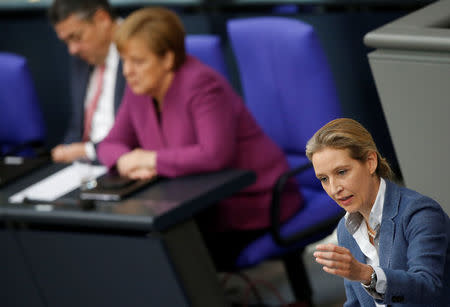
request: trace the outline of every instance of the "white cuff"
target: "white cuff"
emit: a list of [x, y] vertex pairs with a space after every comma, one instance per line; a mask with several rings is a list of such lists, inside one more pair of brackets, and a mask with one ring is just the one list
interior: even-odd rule
[[85, 149], [86, 155], [88, 158], [88, 159], [92, 161], [96, 159], [96, 153], [94, 145], [92, 142], [86, 142], [85, 145]]
[[387, 284], [387, 279], [385, 274], [381, 267], [373, 267], [373, 268], [376, 273], [377, 277], [377, 281], [375, 289], [376, 289], [377, 293], [382, 294], [383, 294], [386, 292]]
[[376, 281], [375, 288], [367, 286], [362, 283], [361, 284], [368, 294], [372, 296], [374, 299], [383, 300], [386, 289], [387, 283], [386, 276], [384, 272], [380, 267], [376, 267], [372, 266], [373, 269], [376, 276]]

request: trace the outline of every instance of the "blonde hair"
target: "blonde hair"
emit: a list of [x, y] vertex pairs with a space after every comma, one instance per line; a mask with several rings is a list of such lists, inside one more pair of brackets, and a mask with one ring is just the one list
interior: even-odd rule
[[347, 149], [352, 159], [365, 162], [370, 152], [375, 152], [377, 156], [377, 165], [376, 174], [380, 177], [388, 179], [393, 179], [393, 173], [386, 159], [381, 156], [370, 133], [358, 122], [352, 119], [346, 118], [340, 118], [331, 121], [318, 130], [307, 143], [306, 148], [306, 154], [309, 160], [312, 160], [312, 156], [317, 152], [327, 147], [338, 149]]
[[186, 58], [185, 43], [185, 31], [182, 23], [178, 16], [171, 10], [159, 7], [153, 7], [140, 9], [129, 15], [118, 28], [115, 34], [114, 41], [119, 51], [122, 51], [127, 41], [132, 38], [138, 38], [144, 40], [147, 44], [150, 51], [161, 57], [165, 55], [168, 51], [174, 52], [174, 65], [173, 70], [178, 69], [184, 62]]

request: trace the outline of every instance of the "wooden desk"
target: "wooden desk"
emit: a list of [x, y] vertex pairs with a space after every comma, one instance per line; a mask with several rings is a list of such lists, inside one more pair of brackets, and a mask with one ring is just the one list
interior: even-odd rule
[[[0, 191], [0, 222], [0, 242], [7, 253], [0, 256], [1, 263], [7, 263], [5, 277], [0, 280], [0, 289], [5, 289], [0, 306], [53, 306], [57, 307], [102, 306], [226, 306], [222, 291], [218, 283], [216, 274], [193, 217], [207, 207], [251, 184], [256, 178], [251, 172], [232, 170], [216, 173], [161, 181], [125, 201], [115, 204], [98, 202], [92, 210], [84, 210], [76, 205], [19, 205], [7, 204], [5, 199], [30, 183], [31, 178], [26, 178]], [[55, 170], [57, 166], [53, 165], [32, 175], [35, 181]]]

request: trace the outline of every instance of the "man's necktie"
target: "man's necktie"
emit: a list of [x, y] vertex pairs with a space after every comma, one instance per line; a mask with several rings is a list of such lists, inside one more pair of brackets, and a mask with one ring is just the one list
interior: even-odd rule
[[90, 140], [90, 134], [92, 126], [92, 122], [98, 103], [102, 91], [103, 81], [105, 66], [103, 65], [96, 68], [98, 72], [96, 78], [96, 89], [94, 95], [90, 101], [85, 111], [84, 116], [84, 124], [83, 137], [82, 139], [84, 143]]

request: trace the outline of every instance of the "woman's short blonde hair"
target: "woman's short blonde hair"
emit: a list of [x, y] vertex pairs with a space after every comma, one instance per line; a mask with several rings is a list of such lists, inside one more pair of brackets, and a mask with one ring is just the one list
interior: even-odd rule
[[127, 41], [132, 38], [139, 38], [146, 42], [150, 51], [161, 57], [165, 55], [168, 51], [174, 52], [174, 65], [173, 70], [177, 69], [182, 65], [186, 58], [185, 45], [185, 31], [182, 22], [175, 13], [168, 9], [157, 7], [138, 9], [128, 16], [122, 23], [117, 30], [115, 34], [114, 41], [120, 53], [122, 51]]
[[318, 152], [327, 147], [338, 149], [347, 149], [353, 159], [360, 161], [366, 161], [369, 153], [374, 152], [376, 153], [378, 162], [376, 172], [379, 177], [389, 179], [393, 179], [393, 173], [386, 159], [381, 156], [370, 133], [358, 122], [352, 119], [346, 118], [340, 118], [331, 121], [318, 130], [307, 143], [306, 148], [306, 154], [309, 160], [312, 160], [313, 155]]

